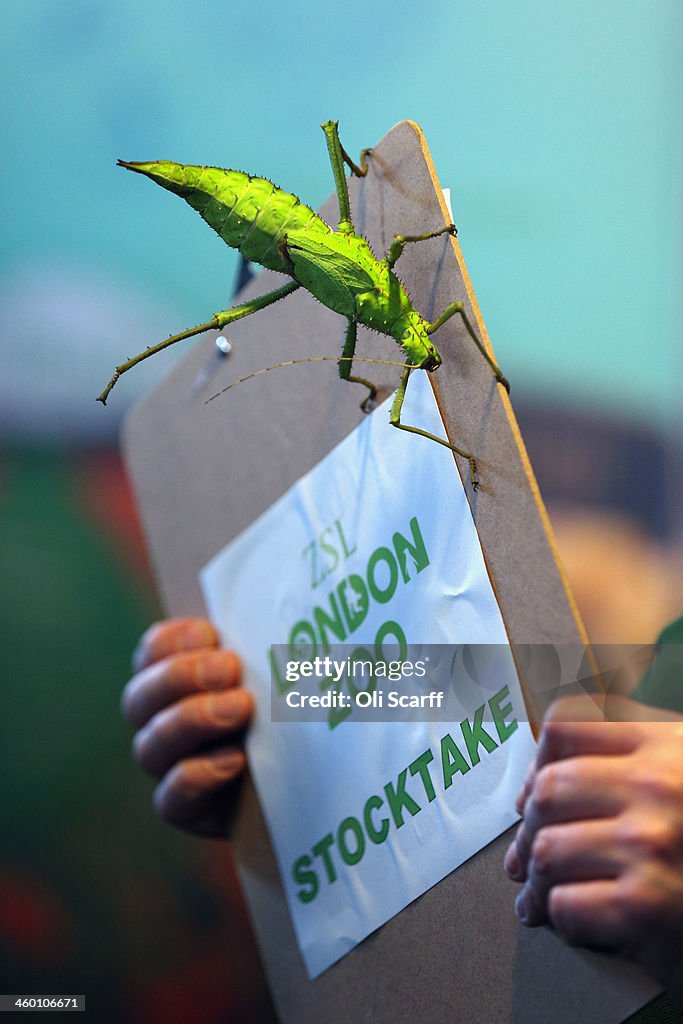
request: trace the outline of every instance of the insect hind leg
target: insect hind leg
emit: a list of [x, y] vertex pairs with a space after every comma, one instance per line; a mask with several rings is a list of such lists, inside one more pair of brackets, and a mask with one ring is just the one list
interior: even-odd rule
[[142, 352], [116, 367], [113, 376], [97, 400], [105, 404], [112, 389], [121, 375], [143, 360], [178, 342], [211, 330], [221, 330], [230, 323], [250, 315], [287, 296], [300, 287], [298, 281], [291, 281], [275, 290], [233, 307], [216, 313], [210, 321], [169, 337], [156, 345], [150, 346]]
[[400, 417], [409, 378], [414, 367], [409, 366], [404, 369], [401, 379], [390, 413], [390, 423], [399, 429], [428, 438], [448, 448], [455, 453], [468, 460], [471, 484], [474, 491], [478, 491], [479, 483], [476, 460], [471, 453], [440, 438], [436, 435], [417, 427], [402, 423]]
[[377, 393], [377, 387], [367, 379], [351, 374], [357, 338], [357, 325], [355, 320], [349, 319], [343, 351], [338, 363], [339, 373], [340, 378], [347, 381], [361, 384], [368, 388], [369, 393], [361, 403], [361, 409], [365, 412], [371, 412], [376, 403]]

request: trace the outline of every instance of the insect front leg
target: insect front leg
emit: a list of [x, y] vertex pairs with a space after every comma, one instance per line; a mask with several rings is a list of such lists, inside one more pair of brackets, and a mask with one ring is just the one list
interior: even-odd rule
[[415, 434], [421, 435], [442, 445], [469, 461], [470, 479], [474, 491], [478, 490], [479, 483], [475, 458], [471, 453], [448, 442], [429, 432], [417, 427], [401, 423], [400, 416], [410, 375], [414, 368], [409, 366], [404, 369], [399, 386], [390, 411], [390, 424], [400, 429]]
[[385, 259], [391, 270], [402, 254], [406, 244], [417, 242], [434, 238], [446, 233], [457, 236], [457, 229], [453, 223], [435, 231], [413, 236], [406, 236], [399, 234], [395, 234], [388, 253]]
[[449, 319], [454, 315], [459, 314], [471, 338], [482, 355], [493, 371], [497, 381], [503, 385], [509, 395], [510, 389], [510, 384], [477, 335], [465, 310], [462, 302], [457, 301], [450, 304], [434, 322], [427, 325], [426, 331], [429, 336], [433, 333]]
[[104, 391], [96, 399], [105, 405], [109, 394], [121, 375], [145, 359], [180, 341], [213, 329], [220, 330], [229, 324], [260, 310], [290, 294], [299, 287], [299, 282], [293, 281], [281, 287], [247, 302], [215, 314], [211, 321], [172, 336], [157, 344], [149, 347], [142, 352], [116, 367], [114, 373]]
[[321, 125], [326, 137], [329, 157], [334, 177], [339, 206], [340, 216], [338, 231], [349, 233], [354, 232], [354, 227], [351, 219], [348, 189], [344, 167], [345, 158], [351, 164], [353, 169], [362, 176], [367, 172], [367, 168], [358, 168], [343, 151], [338, 133], [338, 121], [327, 121]]
[[368, 380], [351, 374], [357, 338], [357, 325], [355, 320], [349, 319], [343, 351], [338, 364], [340, 378], [352, 382], [360, 383], [369, 389], [369, 393], [361, 403], [361, 409], [365, 412], [370, 412], [374, 406], [377, 395], [377, 387]]

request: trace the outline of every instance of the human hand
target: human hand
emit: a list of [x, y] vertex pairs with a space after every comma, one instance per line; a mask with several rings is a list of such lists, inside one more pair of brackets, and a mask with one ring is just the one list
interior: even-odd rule
[[154, 807], [160, 816], [173, 825], [202, 836], [226, 838], [236, 782], [245, 768], [246, 762], [239, 735], [248, 724], [254, 707], [253, 697], [241, 687], [241, 666], [236, 654], [219, 648], [219, 635], [208, 620], [185, 618], [167, 620], [154, 624], [143, 635], [133, 656], [133, 675], [123, 691], [122, 711], [137, 731], [133, 740], [134, 758], [145, 771], [160, 780], [154, 792]]
[[504, 860], [511, 878], [524, 884], [515, 904], [521, 922], [532, 927], [548, 922], [568, 944], [610, 951], [638, 963], [665, 985], [673, 997], [683, 1002], [683, 717], [620, 698], [610, 698], [605, 721], [599, 700], [587, 696], [560, 700], [551, 707], [540, 736], [537, 757], [517, 800], [523, 820]]

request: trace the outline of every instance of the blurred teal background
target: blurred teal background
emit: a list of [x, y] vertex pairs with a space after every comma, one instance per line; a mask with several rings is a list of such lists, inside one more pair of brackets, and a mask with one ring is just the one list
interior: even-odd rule
[[[74, 360], [69, 403], [90, 402], [117, 353], [199, 321], [228, 302], [237, 258], [186, 208], [114, 167], [115, 160], [160, 158], [233, 166], [266, 175], [316, 207], [333, 188], [319, 122], [337, 117], [350, 153], [375, 142], [397, 121], [409, 117], [422, 124], [443, 186], [450, 186], [461, 242], [495, 348], [519, 394], [543, 395], [618, 410], [663, 427], [675, 418], [680, 380], [681, 176], [683, 145], [680, 99], [683, 83], [683, 7], [674, 0], [581, 0], [570, 5], [543, 4], [538, 0], [435, 0], [420, 6], [400, 0], [255, 2], [111, 0], [7, 0], [3, 7], [3, 247], [0, 312], [11, 306], [11, 359], [34, 417], [41, 416], [28, 382]], [[96, 391], [89, 390], [74, 356], [51, 336], [51, 319], [59, 319], [60, 286], [71, 304], [82, 284], [78, 357], [92, 364]], [[29, 380], [21, 373], [20, 360], [31, 364]], [[24, 305], [11, 302], [20, 284]]]
[[[315, 207], [333, 190], [320, 122], [337, 117], [350, 154], [378, 141], [395, 122], [410, 117], [423, 127], [442, 185], [450, 188], [460, 240], [499, 361], [512, 381], [515, 409], [546, 409], [529, 427], [542, 488], [561, 464], [576, 498], [587, 479], [594, 499], [639, 493], [646, 508], [674, 513], [647, 528], [664, 536], [680, 511], [661, 479], [671, 475], [681, 427], [681, 359], [683, 6], [673, 0], [583, 0], [564, 6], [533, 0], [437, 0], [419, 5], [398, 0], [195, 2], [136, 0], [5, 0], [2, 10], [2, 241], [0, 261], [0, 575], [0, 664], [6, 711], [0, 721], [3, 767], [0, 820], [11, 824], [0, 855], [0, 989], [87, 992], [95, 1021], [265, 1022], [270, 1012], [225, 851], [181, 836], [156, 823], [149, 808], [151, 786], [132, 768], [118, 702], [133, 645], [158, 610], [115, 446], [120, 416], [173, 356], [148, 362], [118, 386], [106, 411], [94, 401], [117, 361], [230, 303], [238, 258], [182, 204], [115, 167], [116, 158], [214, 163], [268, 176]], [[583, 418], [580, 439], [571, 419], [560, 460], [550, 441], [562, 431], [565, 413]], [[629, 470], [613, 469], [624, 450], [632, 456]]]

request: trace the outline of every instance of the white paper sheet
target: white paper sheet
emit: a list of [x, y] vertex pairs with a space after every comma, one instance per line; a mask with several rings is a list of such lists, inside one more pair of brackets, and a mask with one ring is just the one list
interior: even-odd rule
[[[344, 639], [371, 647], [388, 622], [397, 624], [410, 644], [507, 644], [505, 629], [489, 581], [469, 507], [449, 449], [388, 425], [388, 401], [208, 564], [200, 576], [207, 605], [226, 645], [239, 651], [245, 666], [245, 684], [256, 696], [258, 712], [248, 738], [248, 759], [272, 840], [306, 969], [314, 977], [516, 821], [514, 798], [533, 755], [534, 745], [511, 656], [488, 677], [449, 695], [449, 721], [365, 721], [355, 712], [334, 728], [325, 721], [271, 721], [270, 645], [291, 643], [293, 657], [326, 653], [319, 632], [339, 608], [342, 588], [352, 610], [364, 583], [369, 597], [360, 611], [364, 621]], [[401, 419], [442, 436], [446, 435], [425, 373], [415, 372], [411, 379]], [[422, 563], [397, 549], [396, 535], [421, 545]], [[476, 715], [484, 705], [485, 746], [477, 743]], [[337, 630], [350, 619], [336, 615]]]

